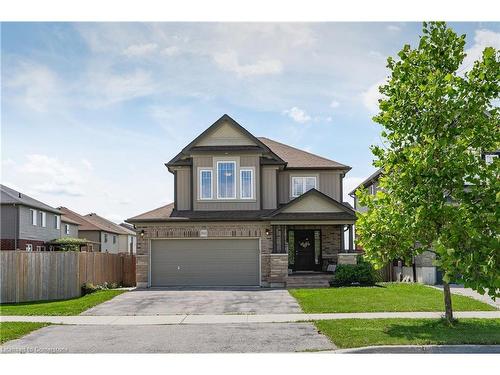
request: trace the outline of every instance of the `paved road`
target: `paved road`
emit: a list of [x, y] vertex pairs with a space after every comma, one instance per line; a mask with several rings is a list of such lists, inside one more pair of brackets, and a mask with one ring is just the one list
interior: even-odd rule
[[298, 313], [302, 312], [296, 300], [284, 289], [239, 288], [203, 289], [153, 289], [139, 289], [122, 294], [108, 301], [86, 311], [81, 315], [103, 315], [107, 316], [114, 315], [150, 315], [189, 314], [271, 314]]
[[309, 323], [252, 323], [254, 324], [186, 325], [133, 326], [49, 326], [31, 333], [21, 339], [10, 341], [0, 347], [0, 351], [4, 353], [14, 352], [43, 353], [169, 353], [264, 352], [268, 353], [334, 350], [335, 346], [324, 336], [318, 333], [313, 324]]

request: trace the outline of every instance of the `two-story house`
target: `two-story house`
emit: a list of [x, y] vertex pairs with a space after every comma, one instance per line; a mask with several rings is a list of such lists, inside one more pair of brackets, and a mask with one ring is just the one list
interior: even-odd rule
[[[130, 253], [129, 249], [130, 237], [135, 237], [136, 235], [134, 231], [122, 227], [94, 213], [82, 215], [65, 207], [58, 207], [63, 214], [66, 221], [68, 219], [78, 224], [78, 237], [87, 240], [87, 244], [82, 250], [94, 252], [123, 253]], [[135, 243], [135, 239], [131, 242]]]
[[43, 251], [48, 250], [49, 242], [61, 237], [61, 212], [57, 209], [35, 199], [25, 194], [10, 188], [4, 185], [0, 185], [0, 190], [1, 194], [0, 223], [1, 250], [10, 250]]
[[290, 274], [324, 272], [334, 264], [354, 261], [352, 229], [356, 219], [354, 210], [346, 203], [342, 203], [343, 179], [351, 167], [266, 138], [257, 138], [226, 114], [180, 151], [166, 166], [174, 177], [174, 202], [126, 220], [134, 225], [138, 234], [137, 259], [137, 283], [139, 287], [162, 286], [285, 286]]

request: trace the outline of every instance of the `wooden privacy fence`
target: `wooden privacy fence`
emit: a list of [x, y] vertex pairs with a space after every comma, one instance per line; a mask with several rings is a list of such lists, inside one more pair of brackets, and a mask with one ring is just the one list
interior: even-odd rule
[[37, 252], [15, 251], [0, 251], [0, 302], [4, 303], [11, 302], [64, 299], [81, 296], [81, 286], [85, 283], [90, 283], [98, 285], [115, 283], [124, 286], [135, 286], [135, 256], [123, 254], [72, 252]]

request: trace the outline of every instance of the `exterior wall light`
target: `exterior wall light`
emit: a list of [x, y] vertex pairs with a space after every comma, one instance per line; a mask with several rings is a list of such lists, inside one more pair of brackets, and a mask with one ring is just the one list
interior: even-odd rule
[[266, 236], [269, 236], [270, 234], [270, 229], [268, 228], [266, 228], [265, 232]]
[[143, 238], [145, 233], [144, 229], [143, 231], [142, 229], [140, 233], [141, 238]]

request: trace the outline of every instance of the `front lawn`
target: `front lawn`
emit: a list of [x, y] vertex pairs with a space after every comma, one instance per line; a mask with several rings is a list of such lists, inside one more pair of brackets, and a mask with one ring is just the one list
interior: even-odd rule
[[500, 344], [500, 319], [460, 319], [452, 328], [442, 320], [424, 319], [347, 319], [345, 320], [323, 320], [314, 322], [319, 331], [325, 335], [339, 348], [349, 348], [380, 345], [447, 345], [470, 344]]
[[[439, 290], [419, 284], [393, 283], [383, 283], [374, 287], [353, 287], [310, 289], [295, 289], [289, 290], [290, 294], [297, 299], [304, 312], [309, 313], [340, 313], [363, 312], [394, 312], [417, 311], [444, 311], [443, 292]], [[453, 308], [457, 311], [481, 311], [496, 310], [494, 307], [465, 296], [452, 295]]]
[[20, 322], [0, 322], [0, 345], [10, 340], [16, 339], [21, 337], [33, 331], [49, 325], [49, 323]]
[[4, 304], [0, 304], [0, 315], [50, 315], [54, 316], [59, 315], [77, 315], [86, 310], [99, 304], [109, 300], [125, 292], [120, 290], [102, 290], [80, 297], [66, 300], [48, 301], [24, 302], [20, 303]]

